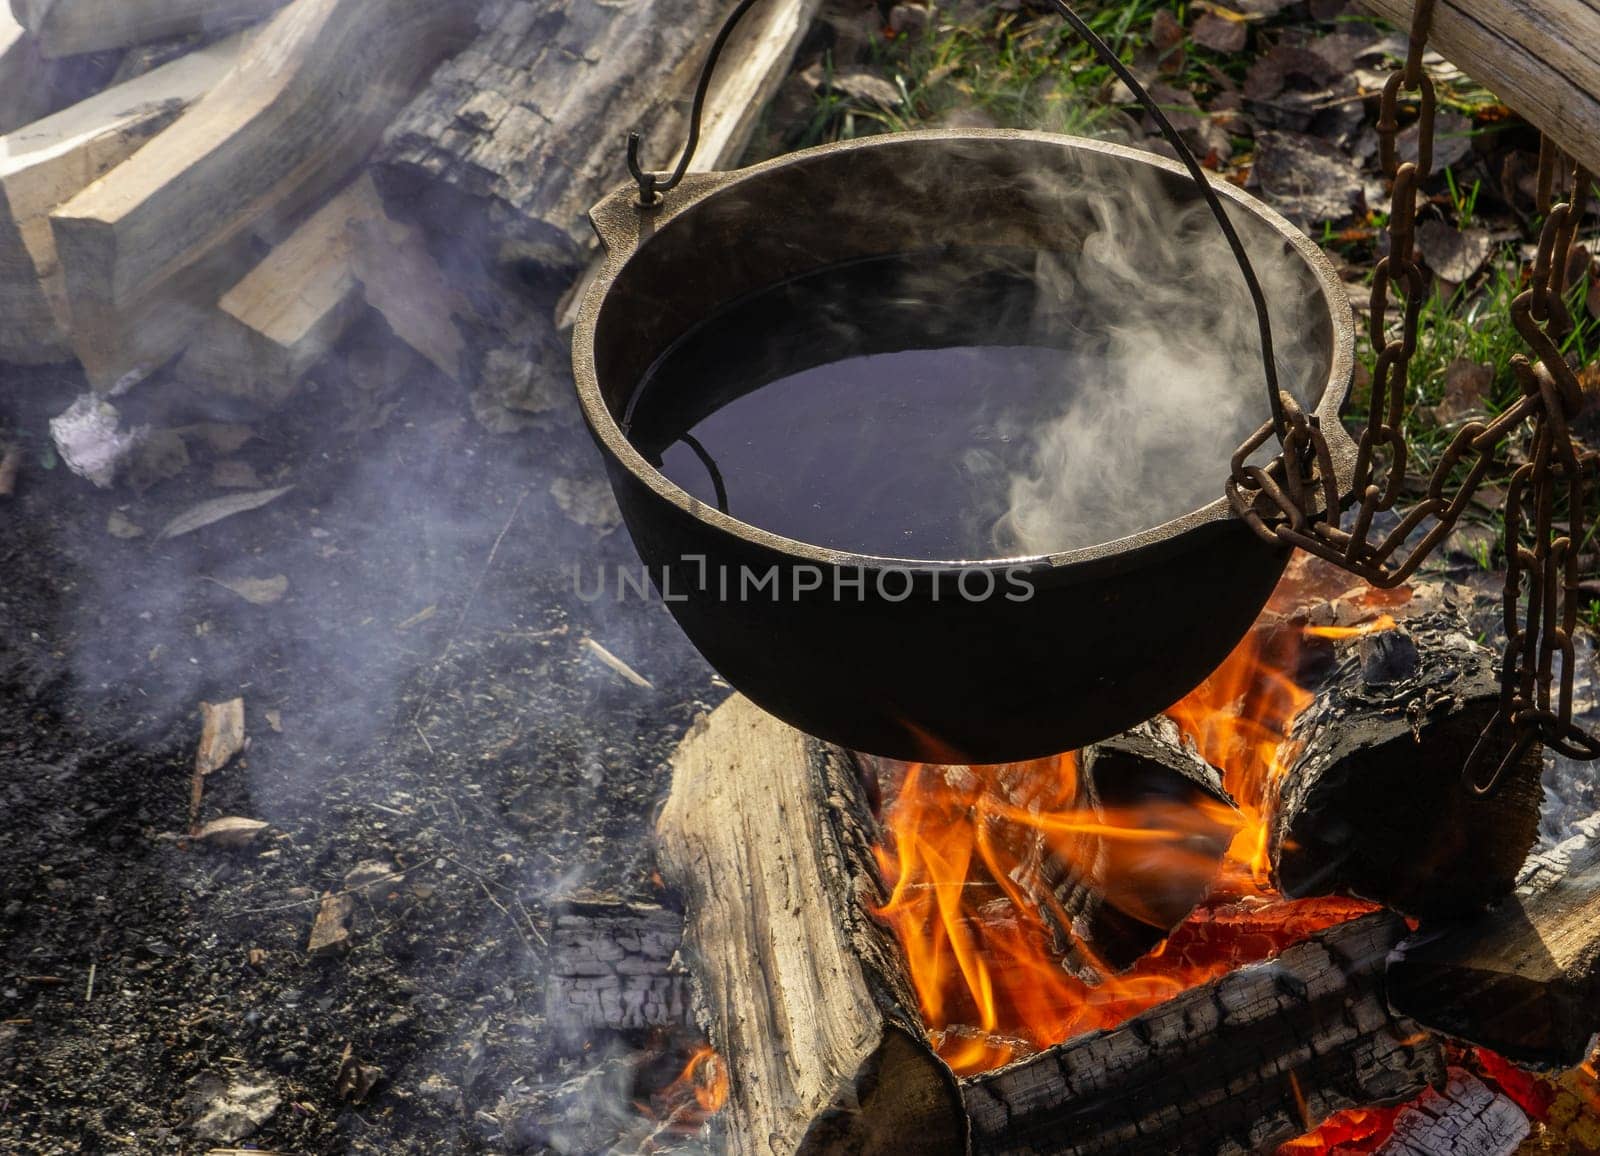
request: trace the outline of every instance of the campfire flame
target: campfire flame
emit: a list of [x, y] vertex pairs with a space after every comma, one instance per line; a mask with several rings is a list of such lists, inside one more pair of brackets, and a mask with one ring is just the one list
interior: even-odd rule
[[[904, 764], [883, 816], [885, 837], [875, 851], [889, 897], [876, 913], [894, 930], [907, 955], [910, 976], [935, 1048], [958, 1075], [986, 1071], [1086, 1031], [1111, 1027], [1194, 986], [1271, 955], [1318, 930], [1371, 910], [1370, 905], [1344, 900], [1288, 901], [1274, 893], [1267, 875], [1273, 787], [1297, 754], [1289, 733], [1296, 718], [1314, 699], [1294, 678], [1308, 638], [1339, 638], [1391, 627], [1394, 621], [1384, 615], [1356, 627], [1281, 626], [1255, 629], [1206, 681], [1167, 713], [1204, 759], [1222, 771], [1224, 785], [1239, 807], [1158, 801], [1119, 811], [1086, 806], [1076, 756], [1068, 754], [1024, 764], [952, 768], [923, 764]], [[1127, 914], [1141, 919], [1138, 880], [1164, 879], [1211, 894], [1176, 932], [1120, 975], [1097, 958], [1089, 943], [1074, 943], [1080, 967], [1067, 971], [1052, 943], [1052, 928], [1072, 927], [1070, 917], [1040, 907], [1050, 890], [1026, 887], [1039, 846], [1067, 870], [1125, 884], [1107, 898]], [[1273, 603], [1299, 602], [1306, 594], [1303, 576], [1285, 581]], [[1221, 829], [1229, 839], [1221, 869], [1201, 837]]]

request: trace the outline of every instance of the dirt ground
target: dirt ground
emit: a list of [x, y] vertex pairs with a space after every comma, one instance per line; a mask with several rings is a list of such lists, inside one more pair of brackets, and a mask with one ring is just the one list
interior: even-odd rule
[[[162, 542], [156, 532], [174, 513], [221, 493], [205, 437], [192, 437], [190, 467], [144, 492], [95, 489], [50, 458], [42, 431], [79, 389], [70, 376], [31, 374], [0, 389], [1, 420], [28, 448], [16, 496], [0, 505], [0, 1153], [200, 1153], [236, 1142], [282, 1153], [539, 1151], [552, 1144], [535, 1093], [595, 1060], [561, 1056], [542, 1014], [546, 922], [552, 897], [578, 889], [652, 895], [643, 831], [662, 784], [662, 760], [697, 711], [724, 694], [659, 605], [575, 597], [572, 567], [634, 562], [600, 489], [599, 463], [571, 405], [539, 427], [504, 437], [483, 432], [458, 388], [369, 331], [343, 363], [366, 368], [364, 382], [329, 378], [227, 457], [253, 467], [264, 485], [295, 487], [271, 505]], [[201, 820], [240, 815], [272, 824], [251, 847], [229, 850], [184, 841], [201, 703], [238, 697], [244, 698], [249, 748], [206, 781]], [[380, 884], [357, 894], [349, 952], [318, 960], [305, 951], [317, 899], [365, 860], [381, 863]], [[289, 584], [281, 601], [255, 606], [218, 582], [283, 575]], [[654, 683], [647, 691], [596, 660], [583, 639], [598, 641]], [[368, 1095], [340, 1094], [341, 1057], [349, 1058], [377, 1082]], [[635, 1115], [633, 1075], [605, 1089], [618, 1120]], [[141, 416], [130, 396], [126, 418], [177, 426], [198, 416], [175, 407]], [[106, 529], [114, 512], [146, 532], [124, 540]], [[598, 529], [564, 513], [555, 491]], [[258, 1128], [238, 1122], [276, 1104]]]

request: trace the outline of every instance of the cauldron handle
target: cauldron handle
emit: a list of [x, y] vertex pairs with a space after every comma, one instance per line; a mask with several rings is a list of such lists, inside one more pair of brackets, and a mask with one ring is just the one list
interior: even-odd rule
[[[1154, 99], [1102, 38], [1063, 0], [1051, 0], [1059, 15], [1091, 48], [1120, 81], [1126, 85], [1153, 120], [1188, 171], [1224, 235], [1244, 279], [1256, 314], [1269, 406], [1280, 445], [1288, 438], [1289, 425], [1278, 377], [1269, 311], [1262, 287], [1242, 241], [1199, 162]], [[698, 80], [689, 115], [688, 136], [677, 165], [669, 175], [645, 170], [639, 160], [641, 133], [629, 132], [626, 164], [639, 189], [639, 206], [648, 207], [658, 204], [660, 194], [677, 186], [685, 176], [699, 143], [704, 105], [717, 62], [737, 24], [758, 0], [739, 0], [713, 40]]]

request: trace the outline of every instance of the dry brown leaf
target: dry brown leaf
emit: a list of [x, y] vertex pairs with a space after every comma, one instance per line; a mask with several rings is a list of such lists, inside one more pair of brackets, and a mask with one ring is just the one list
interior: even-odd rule
[[244, 701], [241, 697], [221, 703], [201, 702], [202, 733], [195, 760], [196, 772], [203, 777], [224, 767], [244, 746], [245, 732]]
[[1238, 52], [1245, 48], [1248, 38], [1248, 24], [1240, 19], [1231, 19], [1205, 12], [1195, 21], [1192, 31], [1192, 37], [1196, 44], [1216, 52], [1229, 54]]
[[222, 579], [206, 576], [205, 580], [224, 588], [253, 604], [260, 606], [273, 604], [282, 599], [288, 589], [289, 583], [286, 576], [281, 574], [261, 579], [244, 578], [232, 579]]
[[270, 825], [263, 821], [234, 816], [215, 819], [201, 827], [193, 836], [196, 840], [210, 845], [232, 849], [245, 847], [252, 843]]
[[237, 514], [257, 509], [275, 500], [291, 490], [292, 485], [269, 490], [248, 492], [209, 500], [193, 506], [170, 521], [161, 531], [157, 538], [165, 540], [195, 531]]
[[262, 482], [253, 466], [249, 463], [236, 459], [225, 459], [215, 463], [212, 469], [211, 484], [219, 488], [234, 489], [258, 489], [262, 487]]

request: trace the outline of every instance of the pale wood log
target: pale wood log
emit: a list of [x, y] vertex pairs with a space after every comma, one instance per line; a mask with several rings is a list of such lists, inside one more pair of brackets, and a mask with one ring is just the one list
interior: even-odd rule
[[1510, 891], [1538, 832], [1541, 762], [1537, 745], [1509, 771], [1495, 795], [1480, 797], [1465, 787], [1461, 776], [1469, 753], [1499, 705], [1498, 657], [1478, 643], [1457, 606], [1435, 587], [1395, 610], [1396, 627], [1329, 643], [1313, 703], [1298, 716], [1289, 736], [1299, 749], [1287, 770], [1272, 786], [1270, 846], [1274, 879], [1287, 896], [1355, 894], [1420, 918], [1475, 913]]
[[928, 1045], [895, 941], [865, 910], [885, 898], [869, 851], [876, 831], [853, 761], [770, 717], [736, 696], [695, 725], [673, 758], [673, 786], [657, 825], [658, 860], [669, 883], [682, 893], [687, 913], [683, 950], [703, 981], [709, 1039], [729, 1066], [730, 1092], [725, 1116], [730, 1151], [766, 1155], [775, 1152], [942, 1153], [960, 1149], [965, 1129], [955, 1080]]
[[51, 109], [53, 68], [44, 58], [38, 46], [8, 9], [0, 8], [0, 133], [8, 133], [40, 118]]
[[[1438, 0], [1430, 46], [1489, 88], [1593, 171], [1600, 171], [1600, 0]], [[1414, 0], [1362, 0], [1369, 9], [1408, 30], [1414, 13]]]
[[1424, 924], [1391, 968], [1391, 999], [1397, 1008], [1438, 1030], [1487, 1047], [1511, 1059], [1530, 1064], [1572, 1067], [1588, 1056], [1595, 1032], [1600, 1031], [1600, 856], [1592, 846], [1574, 859], [1566, 876], [1543, 889], [1525, 888], [1480, 918], [1457, 924]]
[[13, 17], [27, 28], [49, 58], [130, 46], [175, 36], [219, 31], [256, 20], [283, 6], [283, 0], [90, 0], [10, 0]]
[[70, 358], [66, 290], [48, 214], [129, 157], [220, 81], [238, 60], [245, 41], [238, 35], [181, 58], [0, 138], [0, 318], [0, 359], [23, 363], [55, 362]]
[[549, 971], [546, 981], [545, 1015], [564, 1037], [582, 1040], [596, 1030], [624, 1031], [689, 1024], [692, 997], [689, 972], [676, 959], [683, 934], [683, 916], [657, 905], [603, 898], [573, 899], [557, 905], [552, 923]]
[[1414, 1024], [1390, 1012], [1383, 994], [1385, 956], [1407, 930], [1399, 917], [1379, 912], [1331, 929], [1285, 951], [1276, 960], [1246, 967], [1178, 996], [1112, 1030], [1089, 1033], [1022, 1061], [963, 1082], [963, 1097], [971, 1119], [971, 1152], [978, 1156], [1090, 1156], [1096, 1154], [1188, 1156], [1269, 1151], [1344, 1108], [1400, 1103], [1444, 1079], [1444, 1060], [1437, 1044]]
[[161, 365], [180, 349], [220, 295], [249, 267], [249, 230], [271, 214], [289, 214], [319, 201], [358, 169], [388, 122], [442, 58], [463, 44], [471, 24], [471, 3], [416, 4], [407, 0], [296, 0], [260, 30], [230, 75], [147, 147], [51, 215], [72, 308], [74, 348], [97, 389]]
[[1392, 1137], [1378, 1151], [1377, 1156], [1512, 1156], [1532, 1131], [1526, 1114], [1506, 1096], [1495, 1092], [1464, 1069], [1451, 1068], [1444, 1090], [1429, 1089], [1396, 1116]]
[[357, 222], [383, 219], [383, 208], [369, 176], [363, 174], [319, 209], [220, 299], [216, 313], [188, 346], [175, 371], [179, 377], [219, 395], [240, 397], [275, 407], [290, 396], [310, 370], [326, 355], [364, 308], [362, 286], [355, 270], [351, 226]]
[[[446, 64], [390, 128], [377, 160], [379, 183], [392, 215], [421, 223], [455, 281], [468, 291], [494, 283], [483, 271], [509, 262], [556, 274], [563, 282], [586, 261], [595, 244], [585, 216], [593, 203], [627, 177], [624, 144], [629, 129], [645, 133], [644, 163], [667, 168], [685, 137], [684, 108], [711, 37], [732, 6], [731, 0], [664, 0], [648, 5], [596, 4], [586, 0], [494, 0], [482, 13], [484, 31], [471, 48]], [[708, 98], [702, 141], [692, 166], [699, 172], [735, 164], [764, 102], [775, 89], [818, 7], [818, 0], [767, 0], [751, 9], [728, 47]]]

